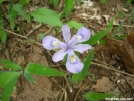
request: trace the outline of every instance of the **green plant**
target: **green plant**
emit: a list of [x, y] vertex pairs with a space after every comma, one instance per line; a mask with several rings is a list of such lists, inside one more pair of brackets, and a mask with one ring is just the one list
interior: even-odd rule
[[30, 75], [33, 74], [43, 76], [64, 76], [64, 73], [61, 72], [51, 68], [47, 66], [45, 66], [38, 64], [33, 63], [29, 63], [24, 70], [23, 72], [22, 67], [15, 63], [11, 61], [7, 60], [0, 60], [0, 64], [3, 64], [3, 68], [7, 69], [5, 70], [0, 72], [0, 89], [3, 88], [3, 89], [1, 97], [1, 101], [9, 101], [11, 94], [17, 81], [17, 79], [21, 76], [19, 75], [23, 75], [27, 80], [31, 82], [36, 83], [36, 82], [32, 76]]
[[89, 92], [85, 94], [84, 97], [86, 100], [91, 101], [97, 101], [102, 99], [109, 98], [116, 95], [112, 94], [108, 94], [100, 93], [91, 92]]

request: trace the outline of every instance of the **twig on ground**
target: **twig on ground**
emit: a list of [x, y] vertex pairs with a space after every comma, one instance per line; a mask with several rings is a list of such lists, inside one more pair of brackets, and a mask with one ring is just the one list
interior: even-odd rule
[[[122, 27], [129, 27], [133, 28], [134, 26], [126, 25], [122, 25]], [[121, 24], [113, 24], [113, 26], [119, 26]], [[109, 25], [107, 24], [102, 24], [105, 25]]]
[[[28, 40], [30, 39], [28, 38], [27, 37], [16, 33], [9, 30], [5, 29], [0, 26], [0, 28], [7, 32], [17, 36]], [[37, 45], [42, 46], [40, 43], [36, 42], [35, 42]]]
[[[59, 101], [62, 101], [63, 96], [65, 92], [64, 92], [64, 90], [63, 90], [63, 93], [62, 93], [60, 98]], [[63, 88], [62, 88], [63, 89]]]
[[[103, 64], [92, 62], [90, 63], [94, 65], [95, 65], [108, 69], [118, 72], [122, 74], [123, 74], [134, 77], [134, 75], [132, 74], [127, 73], [114, 69], [112, 69], [115, 67], [112, 66], [107, 66], [109, 65], [105, 63], [105, 65], [103, 62]], [[110, 67], [114, 67], [112, 68]]]
[[26, 36], [28, 36], [36, 30], [40, 28], [43, 24], [38, 24], [40, 25], [37, 25], [30, 31], [29, 32]]
[[79, 90], [76, 94], [75, 99], [74, 97], [74, 101], [78, 100], [77, 99], [77, 97], [80, 92], [88, 83], [88, 82], [84, 84]]
[[63, 87], [62, 89], [64, 92], [64, 101], [67, 101], [67, 93], [65, 89]]

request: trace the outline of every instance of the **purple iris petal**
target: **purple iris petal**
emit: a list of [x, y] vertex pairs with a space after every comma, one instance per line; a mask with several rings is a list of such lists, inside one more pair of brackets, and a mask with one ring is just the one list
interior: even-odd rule
[[59, 47], [62, 49], [66, 50], [67, 49], [67, 45], [65, 43], [61, 42], [59, 42]]
[[57, 52], [53, 55], [52, 60], [55, 62], [59, 62], [57, 61], [63, 60], [64, 56], [68, 53], [64, 50], [61, 50]]
[[45, 36], [47, 37], [43, 38], [42, 43], [43, 47], [48, 50], [51, 50], [59, 48], [58, 44], [57, 47], [55, 44], [55, 46], [51, 43], [55, 42], [59, 42], [59, 40], [58, 39], [51, 36]]
[[82, 53], [87, 50], [92, 48], [90, 45], [86, 44], [79, 44], [73, 47], [74, 52], [75, 51], [79, 51], [78, 52]]
[[84, 66], [82, 62], [80, 60], [75, 54], [74, 56], [76, 60], [72, 61], [71, 58], [73, 57], [69, 56], [68, 55], [67, 64], [66, 62], [66, 67], [68, 71], [75, 74], [81, 72], [81, 70], [82, 70]]
[[68, 25], [63, 25], [62, 30], [63, 36], [66, 43], [68, 43], [70, 39], [71, 35], [70, 33], [70, 29]]
[[69, 45], [72, 49], [73, 46], [79, 42], [79, 40], [78, 40], [76, 35], [73, 35], [73, 36], [69, 42]]
[[68, 25], [64, 25], [62, 28], [63, 35], [65, 42], [66, 43], [61, 42], [57, 39], [51, 36], [46, 36], [42, 41], [42, 43], [43, 47], [49, 50], [58, 49], [56, 48], [60, 48], [63, 49], [57, 52], [53, 55], [52, 60], [55, 62], [59, 62], [57, 61], [63, 60], [64, 57], [67, 53], [68, 55], [68, 57], [66, 65], [67, 70], [72, 73], [77, 73], [82, 71], [80, 70], [82, 70], [84, 66], [82, 62], [80, 60], [75, 54], [74, 51], [78, 51], [78, 52], [82, 53], [87, 50], [93, 48], [90, 45], [86, 44], [78, 44], [81, 42], [87, 41], [90, 37], [91, 35], [90, 30], [85, 28], [85, 27], [80, 28], [77, 33], [78, 34], [74, 35], [70, 40], [71, 35], [70, 33], [70, 29]]
[[83, 27], [79, 29], [76, 35], [77, 35], [77, 39], [79, 37], [80, 38], [81, 36], [81, 39], [79, 39], [79, 42], [83, 42], [88, 40], [89, 39], [91, 35], [90, 30], [84, 27]]

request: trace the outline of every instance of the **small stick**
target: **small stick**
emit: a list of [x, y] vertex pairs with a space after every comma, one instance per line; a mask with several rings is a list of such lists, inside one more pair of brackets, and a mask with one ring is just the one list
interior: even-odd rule
[[91, 64], [95, 65], [108, 69], [121, 73], [129, 76], [134, 77], [134, 75], [120, 71], [109, 67], [104, 64], [94, 63], [96, 62], [91, 62]]
[[[28, 38], [27, 37], [16, 33], [9, 30], [5, 29], [0, 26], [0, 28], [6, 31], [7, 32], [17, 36], [28, 40], [30, 39]], [[40, 43], [36, 42], [35, 42], [37, 45], [42, 46]]]
[[88, 83], [88, 82], [84, 84], [79, 90], [76, 94], [75, 99], [74, 97], [74, 101], [78, 100], [77, 99], [77, 97], [80, 92]]
[[26, 36], [28, 36], [32, 33], [43, 25], [44, 24], [38, 24], [40, 25], [36, 25]]

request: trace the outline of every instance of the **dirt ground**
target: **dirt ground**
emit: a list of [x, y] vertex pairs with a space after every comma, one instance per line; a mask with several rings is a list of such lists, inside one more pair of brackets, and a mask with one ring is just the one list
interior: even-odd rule
[[[77, 84], [72, 84], [69, 80], [72, 74], [67, 71], [65, 66], [61, 62], [55, 63], [52, 60], [52, 56], [55, 51], [48, 51], [41, 46], [35, 43], [30, 42], [26, 39], [9, 33], [6, 47], [0, 51], [0, 59], [6, 59], [11, 60], [22, 66], [24, 70], [26, 65], [30, 62], [38, 63], [44, 65], [54, 68], [58, 70], [62, 71], [68, 75], [65, 77], [44, 77], [33, 75], [37, 83], [38, 84], [33, 84], [29, 82], [22, 76], [19, 79], [14, 89], [13, 93], [11, 97], [11, 101], [86, 101], [83, 95], [89, 91], [115, 94], [116, 97], [129, 98], [134, 98], [134, 38], [134, 29], [133, 24], [134, 18], [126, 16], [125, 15], [129, 14], [134, 6], [133, 2], [128, 6], [130, 7], [125, 7], [126, 0], [110, 0], [106, 3], [100, 3], [100, 0], [89, 0], [91, 2], [86, 2], [87, 0], [83, 0], [81, 4], [76, 6], [68, 18], [62, 20], [65, 24], [68, 21], [73, 20], [78, 22], [84, 24], [85, 27], [90, 29], [93, 35], [98, 32], [106, 29], [109, 22], [112, 17], [116, 17], [120, 12], [124, 12], [124, 15], [120, 18], [115, 19], [113, 28], [109, 35], [111, 35], [115, 30], [118, 27], [119, 23], [123, 22], [123, 25], [121, 29], [118, 34], [118, 36], [127, 34], [129, 36], [125, 39], [121, 40], [113, 40], [104, 38], [107, 44], [105, 45], [97, 45], [99, 44], [94, 45], [95, 51], [94, 57], [91, 65], [88, 71], [93, 75], [88, 75], [84, 81]], [[17, 25], [14, 32], [19, 33], [17, 29], [21, 26], [22, 31], [21, 35], [28, 38], [32, 38], [36, 40], [36, 42], [41, 43], [41, 40], [37, 36], [37, 34], [42, 33], [46, 35], [51, 35], [57, 38], [62, 39], [62, 34], [54, 28], [44, 24], [41, 25], [33, 20], [31, 24], [28, 23], [19, 17], [16, 22]], [[24, 8], [29, 10], [35, 9], [39, 7], [46, 7], [54, 10], [58, 12], [62, 12], [63, 8], [63, 0], [61, 0], [59, 5], [57, 8], [53, 8], [53, 7], [49, 2], [41, 0], [31, 0], [29, 4]], [[88, 51], [80, 55], [81, 59], [87, 56], [90, 51]], [[11, 30], [8, 22], [6, 22], [6, 29]], [[3, 9], [4, 10], [8, 9], [8, 4], [6, 3]], [[74, 30], [72, 30], [72, 34], [75, 34], [77, 32]], [[39, 25], [36, 29], [35, 27]], [[100, 101], [105, 101], [104, 99]], [[23, 23], [23, 26], [20, 25]]]

